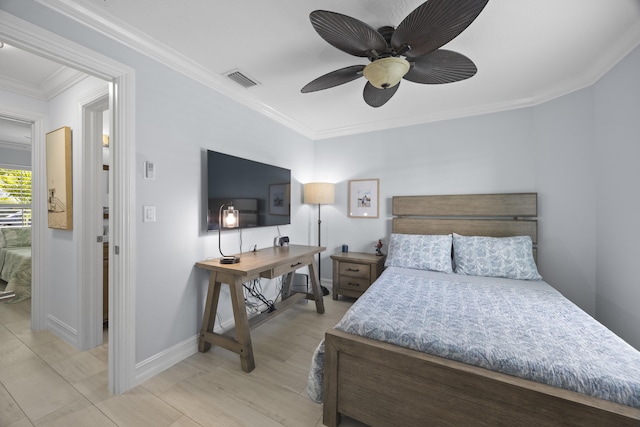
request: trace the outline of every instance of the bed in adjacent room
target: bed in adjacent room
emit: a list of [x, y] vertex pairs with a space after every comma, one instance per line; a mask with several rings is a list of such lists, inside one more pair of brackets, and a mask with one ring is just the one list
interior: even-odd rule
[[341, 413], [370, 425], [551, 425], [640, 425], [640, 353], [568, 300], [540, 277], [535, 263], [537, 236], [537, 198], [535, 193], [517, 194], [393, 197], [394, 224], [385, 271], [327, 335], [314, 354], [308, 388], [311, 399], [324, 402], [324, 424], [338, 425]]
[[[31, 262], [31, 227], [18, 228], [10, 227], [0, 228], [0, 290], [4, 292], [16, 294], [5, 302], [16, 303], [31, 298], [31, 279], [32, 275]], [[5, 289], [1, 289], [2, 285]]]

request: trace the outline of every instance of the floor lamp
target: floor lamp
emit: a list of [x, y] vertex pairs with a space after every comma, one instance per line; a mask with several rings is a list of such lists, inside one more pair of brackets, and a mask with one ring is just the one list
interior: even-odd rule
[[[321, 223], [320, 206], [323, 204], [335, 204], [335, 187], [333, 183], [314, 182], [316, 183], [308, 183], [304, 185], [304, 203], [309, 204], [318, 204], [318, 246], [321, 246]], [[318, 253], [318, 275], [319, 281], [321, 276], [321, 253]], [[329, 295], [329, 290], [325, 287], [321, 285], [323, 295]]]

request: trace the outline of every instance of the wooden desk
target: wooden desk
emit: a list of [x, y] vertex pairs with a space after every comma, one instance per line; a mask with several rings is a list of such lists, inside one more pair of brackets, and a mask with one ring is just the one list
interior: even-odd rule
[[[206, 302], [199, 342], [199, 352], [207, 352], [213, 343], [240, 355], [242, 371], [251, 372], [255, 366], [250, 334], [250, 329], [266, 321], [302, 299], [314, 299], [317, 313], [324, 313], [324, 303], [314, 256], [326, 249], [324, 247], [314, 246], [292, 245], [286, 247], [271, 247], [252, 252], [240, 254], [241, 262], [233, 264], [221, 264], [218, 259], [197, 262], [196, 267], [211, 271]], [[285, 275], [282, 292], [283, 300], [276, 305], [276, 310], [263, 313], [248, 320], [242, 283], [262, 277], [271, 279]], [[235, 324], [235, 329], [224, 334], [214, 333], [214, 325], [222, 282], [229, 285]], [[298, 269], [308, 266], [311, 279], [312, 293], [291, 292], [291, 285], [294, 272]]]

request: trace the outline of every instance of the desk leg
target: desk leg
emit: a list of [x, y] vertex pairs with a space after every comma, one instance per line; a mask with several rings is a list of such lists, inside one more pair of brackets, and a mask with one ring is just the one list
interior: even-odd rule
[[321, 314], [325, 311], [324, 307], [323, 296], [322, 291], [320, 286], [320, 282], [316, 265], [314, 258], [309, 265], [309, 272], [311, 277], [312, 293], [313, 293], [316, 306], [316, 311]]
[[205, 332], [213, 333], [214, 326], [221, 287], [221, 283], [217, 281], [217, 273], [213, 270], [210, 274], [210, 278], [206, 300], [205, 309], [203, 317], [201, 333], [198, 348], [200, 352], [206, 352], [211, 348], [211, 343], [205, 341]]
[[251, 341], [249, 325], [244, 296], [242, 278], [235, 276], [233, 285], [230, 285], [230, 293], [234, 315], [236, 339], [240, 347], [239, 352], [242, 370], [246, 372], [250, 372], [255, 368], [255, 364]]

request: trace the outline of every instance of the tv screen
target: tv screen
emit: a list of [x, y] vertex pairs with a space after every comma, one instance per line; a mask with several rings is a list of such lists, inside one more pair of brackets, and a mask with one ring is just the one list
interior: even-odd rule
[[244, 228], [283, 225], [290, 223], [290, 200], [291, 170], [213, 151], [207, 150], [207, 205], [208, 209], [207, 230], [217, 230], [220, 206], [224, 204], [229, 204], [239, 211], [239, 227]]

